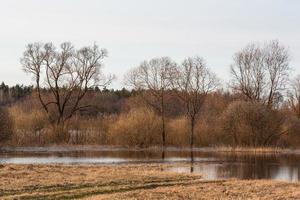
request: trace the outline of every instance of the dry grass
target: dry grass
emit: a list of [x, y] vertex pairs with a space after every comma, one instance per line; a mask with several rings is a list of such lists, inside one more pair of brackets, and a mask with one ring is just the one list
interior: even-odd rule
[[239, 181], [237, 180], [203, 181], [200, 176], [187, 174], [180, 174], [162, 171], [166, 167], [171, 167], [168, 165], [160, 165], [156, 164], [150, 165], [135, 164], [131, 165], [120, 165], [116, 166], [108, 165], [103, 166], [89, 165], [78, 165], [74, 166], [62, 165], [7, 165], [1, 166], [0, 175], [0, 199], [85, 199], [187, 199], [299, 199], [300, 195], [300, 184], [268, 181]]
[[0, 199], [77, 199], [98, 194], [105, 194], [128, 191], [139, 189], [145, 189], [169, 186], [179, 184], [189, 183], [194, 181], [199, 180], [200, 176], [184, 175], [179, 175], [170, 172], [168, 173], [161, 171], [164, 166], [158, 165], [144, 165], [96, 166], [95, 165], [85, 166], [81, 165], [77, 166], [55, 165], [6, 165], [1, 167], [0, 176]]
[[181, 200], [186, 199], [209, 200], [271, 200], [280, 200], [293, 199], [295, 200], [300, 198], [300, 185], [280, 182], [264, 181], [243, 181], [231, 180], [229, 181], [212, 181], [186, 185], [179, 185], [167, 187], [161, 187], [153, 189], [145, 190], [138, 190], [126, 192], [125, 193], [109, 194], [87, 198], [87, 199], [92, 200], [100, 200], [129, 199], [140, 200], [157, 199], [155, 200], [166, 199]]
[[174, 146], [188, 146], [189, 144], [189, 134], [188, 129], [189, 131], [188, 122], [186, 118], [187, 117], [179, 117], [181, 118], [172, 119], [168, 121], [167, 125], [167, 129], [166, 140], [169, 145]]
[[124, 113], [119, 115], [117, 120], [113, 125], [112, 123], [109, 130], [110, 136], [110, 144], [117, 145], [122, 145], [135, 146], [146, 147], [154, 145], [159, 145], [161, 142], [161, 124], [159, 116], [156, 115], [154, 111], [146, 108], [140, 108], [135, 110], [132, 110], [128, 113]]
[[222, 152], [239, 153], [286, 153], [290, 151], [289, 149], [285, 149], [277, 147], [238, 147], [240, 146], [236, 147], [224, 146], [218, 146], [220, 147], [216, 147], [212, 148], [213, 151]]

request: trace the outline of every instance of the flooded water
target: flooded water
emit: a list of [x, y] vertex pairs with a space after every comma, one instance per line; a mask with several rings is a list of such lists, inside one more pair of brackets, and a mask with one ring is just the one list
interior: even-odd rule
[[163, 160], [161, 151], [142, 151], [122, 149], [109, 149], [105, 148], [93, 149], [64, 149], [54, 148], [50, 149], [38, 148], [22, 148], [20, 149], [8, 149], [0, 151], [0, 163], [21, 164], [47, 164], [51, 163], [64, 164], [111, 164], [144, 163], [168, 163], [173, 165], [165, 170], [183, 173], [201, 173], [205, 179], [210, 180], [234, 178], [243, 179], [267, 179], [280, 180], [292, 182], [300, 182], [300, 154], [256, 154], [219, 153], [199, 150], [194, 152], [194, 162], [190, 163], [190, 152], [186, 151], [170, 150], [166, 151]]

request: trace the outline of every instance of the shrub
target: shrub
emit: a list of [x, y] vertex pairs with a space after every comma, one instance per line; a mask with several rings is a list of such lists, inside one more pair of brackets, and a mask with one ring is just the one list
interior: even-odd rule
[[223, 130], [226, 136], [230, 137], [233, 145], [261, 146], [271, 145], [276, 143], [282, 133], [282, 127], [284, 120], [283, 116], [277, 111], [270, 109], [263, 105], [259, 103], [247, 102], [242, 101], [232, 102], [223, 114], [222, 118]]
[[166, 140], [168, 145], [177, 146], [185, 146], [189, 145], [189, 134], [188, 129], [189, 131], [188, 120], [184, 117], [180, 117], [178, 118], [169, 120], [169, 121], [167, 124], [167, 129]]
[[13, 122], [9, 113], [7, 109], [2, 107], [0, 107], [0, 142], [4, 142], [11, 138], [11, 136], [13, 132]]
[[[48, 127], [48, 123], [47, 116], [41, 110], [33, 109], [29, 112], [25, 111], [19, 106], [14, 106], [9, 109], [9, 112], [12, 118], [14, 123], [14, 127], [13, 142], [16, 144], [36, 144], [45, 143], [46, 141], [43, 142], [42, 143], [42, 139], [43, 137], [45, 141], [44, 135], [47, 133], [43, 130]], [[49, 140], [46, 142], [51, 142], [51, 140]]]
[[161, 123], [160, 119], [152, 110], [145, 108], [141, 108], [132, 110], [127, 113], [120, 114], [116, 122], [110, 125], [109, 134], [110, 132], [110, 143], [117, 145], [127, 145], [145, 147], [153, 145], [159, 145], [161, 142]]
[[299, 147], [300, 145], [300, 119], [295, 117], [289, 117], [286, 124], [287, 133], [289, 134], [284, 135], [284, 138], [283, 145], [291, 147]]
[[[217, 119], [213, 118], [215, 117], [202, 116], [201, 118], [196, 121], [195, 130], [195, 146], [198, 147], [208, 146], [215, 145], [221, 143], [222, 139], [222, 138], [219, 133], [220, 133]], [[189, 121], [183, 116], [178, 118], [172, 119], [170, 119], [167, 125], [167, 141], [168, 145], [177, 146], [189, 146], [189, 134], [190, 126], [188, 125]]]

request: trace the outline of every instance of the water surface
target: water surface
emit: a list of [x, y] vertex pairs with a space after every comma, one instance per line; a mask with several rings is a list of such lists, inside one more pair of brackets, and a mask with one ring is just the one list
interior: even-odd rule
[[234, 178], [243, 179], [265, 179], [280, 180], [292, 182], [300, 182], [300, 154], [253, 154], [229, 153], [222, 153], [210, 152], [204, 149], [199, 149], [194, 152], [195, 159], [193, 163], [190, 162], [190, 152], [176, 149], [170, 149], [164, 153], [166, 158], [162, 159], [162, 152], [158, 150], [139, 150], [100, 148], [94, 149], [76, 148], [72, 149], [58, 148], [19, 148], [15, 149], [5, 149], [0, 152], [0, 163], [21, 164], [107, 164], [153, 163], [170, 163], [172, 167], [165, 170], [183, 173], [201, 173], [205, 179], [210, 180]]

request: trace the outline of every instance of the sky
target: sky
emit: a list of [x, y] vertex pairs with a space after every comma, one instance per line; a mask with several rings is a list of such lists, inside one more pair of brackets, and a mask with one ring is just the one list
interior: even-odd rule
[[300, 74], [300, 1], [296, 0], [0, 0], [0, 81], [10, 85], [17, 84], [33, 84], [31, 77], [24, 73], [20, 63], [20, 59], [27, 43], [36, 42], [52, 42], [57, 46], [61, 43], [67, 41], [71, 42], [78, 48], [96, 43], [101, 47], [107, 49], [109, 57], [104, 60], [105, 67], [104, 72], [114, 74], [118, 77], [111, 87], [122, 88], [123, 76], [130, 68], [138, 66], [141, 61], [150, 59], [155, 57], [168, 56], [178, 62], [189, 56], [202, 56], [206, 61], [208, 66], [226, 83], [230, 78], [230, 67], [234, 53], [238, 51], [250, 42], [264, 42], [276, 39], [282, 44], [288, 47], [291, 55], [291, 65], [294, 74]]

